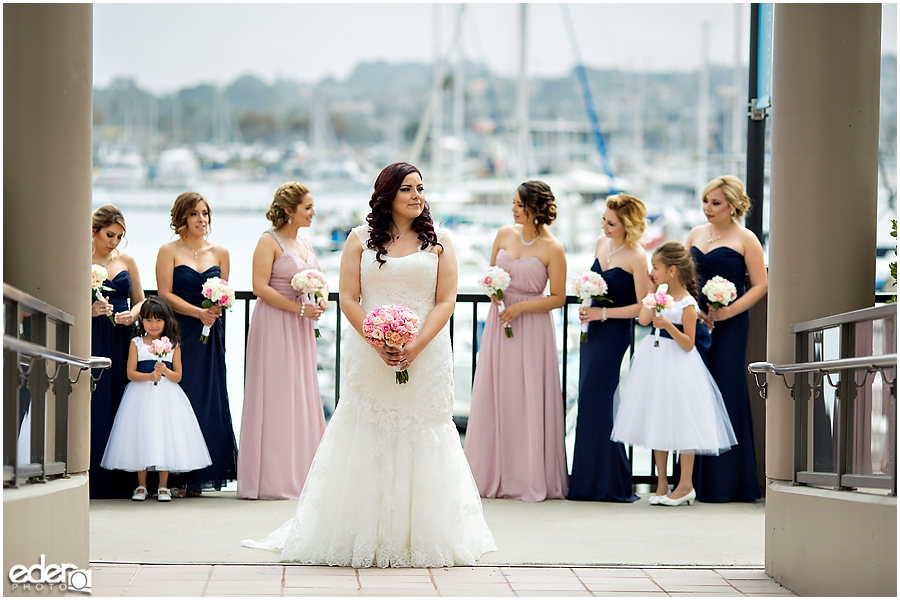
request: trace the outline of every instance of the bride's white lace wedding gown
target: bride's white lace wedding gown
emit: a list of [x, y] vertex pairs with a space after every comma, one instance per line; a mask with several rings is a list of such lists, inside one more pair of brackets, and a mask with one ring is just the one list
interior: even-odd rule
[[[446, 325], [409, 367], [409, 383], [397, 385], [394, 372], [351, 326], [344, 331], [342, 395], [313, 461], [294, 518], [260, 542], [243, 541], [246, 546], [282, 551], [281, 561], [361, 567], [431, 567], [473, 564], [483, 553], [497, 549], [483, 516], [481, 500], [452, 420], [453, 378], [449, 329]], [[367, 312], [383, 304], [405, 305], [416, 313], [422, 324], [434, 306], [439, 256], [424, 250], [405, 257], [387, 257], [382, 269], [375, 260], [375, 252], [364, 247], [369, 233], [366, 225], [354, 229], [363, 244], [360, 271], [362, 308]], [[439, 239], [446, 232], [438, 229]]]

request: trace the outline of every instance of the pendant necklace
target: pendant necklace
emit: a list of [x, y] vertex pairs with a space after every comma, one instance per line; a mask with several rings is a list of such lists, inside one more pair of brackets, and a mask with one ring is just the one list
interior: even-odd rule
[[710, 222], [710, 227], [708, 233], [708, 238], [707, 240], [709, 244], [711, 244], [719, 240], [727, 233], [728, 229], [726, 229], [723, 233], [718, 236], [714, 238], [711, 236], [712, 230], [712, 225]]
[[530, 241], [527, 242], [524, 237], [524, 226], [522, 231], [521, 229], [519, 233], [521, 242], [525, 247], [529, 247], [533, 245], [539, 238], [539, 234], [536, 233], [534, 238]]
[[184, 245], [193, 255], [195, 260], [199, 259], [198, 258], [199, 248], [197, 251], [193, 251], [187, 243], [183, 240], [182, 241]]
[[[619, 248], [614, 251], [610, 251], [607, 261], [607, 265], [609, 265], [611, 261], [612, 256], [621, 251], [625, 246], [624, 242]], [[612, 247], [612, 243], [610, 243], [610, 248]]]

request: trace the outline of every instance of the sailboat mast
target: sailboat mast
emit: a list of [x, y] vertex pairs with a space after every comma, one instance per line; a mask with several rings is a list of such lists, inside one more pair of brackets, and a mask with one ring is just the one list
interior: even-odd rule
[[516, 169], [517, 183], [525, 181], [527, 174], [527, 147], [530, 136], [529, 127], [526, 58], [526, 48], [527, 5], [523, 3], [520, 7], [520, 42], [518, 88], [517, 101], [517, 162]]

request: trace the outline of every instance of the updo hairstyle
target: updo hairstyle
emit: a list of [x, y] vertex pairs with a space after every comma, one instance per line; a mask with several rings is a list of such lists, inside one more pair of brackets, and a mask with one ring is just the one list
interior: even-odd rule
[[702, 194], [702, 199], [705, 199], [710, 192], [717, 188], [721, 188], [726, 199], [733, 210], [734, 220], [740, 220], [745, 213], [751, 208], [751, 200], [745, 193], [745, 188], [743, 182], [737, 177], [730, 175], [724, 175], [711, 180], [704, 188]]
[[694, 298], [698, 299], [698, 291], [696, 279], [696, 271], [694, 259], [691, 254], [681, 243], [674, 241], [670, 241], [661, 245], [654, 251], [652, 259], [655, 259], [665, 267], [675, 266], [681, 283]]
[[97, 235], [101, 229], [117, 224], [123, 228], [123, 240], [127, 241], [124, 235], [126, 228], [124, 217], [120, 210], [115, 206], [106, 204], [96, 209], [92, 214], [92, 235]]
[[[399, 162], [389, 165], [380, 172], [374, 184], [374, 189], [369, 204], [371, 210], [366, 219], [370, 229], [367, 247], [376, 252], [376, 259], [380, 267], [386, 263], [383, 257], [386, 253], [386, 245], [391, 241], [393, 224], [392, 211], [392, 203], [405, 178], [412, 173], [422, 174], [418, 168], [408, 163]], [[428, 203], [423, 199], [423, 211], [412, 223], [412, 228], [421, 244], [421, 251], [436, 246], [443, 247], [438, 241]]]
[[537, 180], [529, 180], [518, 186], [517, 190], [519, 197], [532, 216], [535, 227], [539, 231], [543, 226], [551, 224], [557, 218], [557, 209], [555, 203], [555, 198], [549, 186], [544, 182]]
[[646, 219], [647, 211], [643, 202], [638, 198], [628, 194], [621, 193], [607, 197], [606, 206], [614, 211], [622, 223], [625, 230], [624, 243], [630, 247], [636, 247], [640, 240], [646, 228]]
[[304, 197], [310, 193], [310, 190], [305, 186], [297, 182], [288, 182], [281, 185], [276, 191], [272, 202], [265, 215], [268, 220], [272, 222], [274, 229], [278, 229], [288, 223], [290, 219], [287, 210], [293, 211], [298, 205], [302, 203]]
[[207, 205], [208, 213], [208, 222], [207, 235], [211, 229], [211, 208], [208, 203], [199, 193], [190, 191], [181, 194], [177, 197], [170, 213], [171, 217], [170, 226], [179, 237], [183, 237], [187, 227], [187, 218], [190, 213], [197, 205], [201, 201]]

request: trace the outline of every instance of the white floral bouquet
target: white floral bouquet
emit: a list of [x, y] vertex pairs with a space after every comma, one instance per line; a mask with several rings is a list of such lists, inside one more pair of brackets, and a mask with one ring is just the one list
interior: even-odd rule
[[[91, 286], [94, 292], [94, 296], [98, 301], [105, 302], [105, 298], [101, 295], [101, 290], [110, 291], [114, 291], [114, 289], [104, 285], [104, 281], [108, 279], [108, 270], [103, 266], [92, 263]], [[110, 321], [114, 326], [116, 325], [115, 320], [112, 314], [107, 315]]]
[[720, 276], [715, 276], [705, 283], [701, 291], [709, 301], [712, 308], [717, 310], [729, 304], [736, 299], [737, 295], [736, 286], [728, 280]]
[[[655, 310], [658, 316], [665, 309], [672, 308], [674, 305], [674, 298], [670, 295], [664, 292], [657, 291], [648, 294], [642, 301], [643, 306], [651, 310]], [[659, 343], [660, 331], [656, 328], [654, 347], [658, 347]]]
[[[591, 306], [592, 300], [612, 302], [606, 295], [608, 288], [607, 284], [600, 274], [593, 271], [590, 271], [582, 275], [575, 276], [572, 280], [572, 285], [575, 295], [582, 301], [582, 307], [587, 308]], [[581, 336], [580, 341], [583, 343], [587, 341], [587, 334], [589, 326], [588, 322], [581, 323]]]
[[[411, 309], [402, 306], [392, 305], [381, 305], [367, 314], [363, 322], [363, 331], [365, 339], [370, 345], [377, 347], [389, 346], [395, 348], [402, 348], [404, 344], [415, 339], [418, 334], [419, 319]], [[396, 384], [402, 384], [408, 382], [409, 376], [406, 368], [398, 365], [393, 368], [396, 374]]]
[[[503, 301], [503, 293], [509, 286], [511, 281], [510, 276], [504, 269], [498, 266], [490, 266], [480, 277], [478, 283], [480, 288], [485, 295], [490, 296], [495, 293], [500, 301], [499, 312], [505, 310], [505, 304]], [[512, 327], [508, 325], [504, 328], [507, 339], [513, 337]]]
[[[164, 357], [173, 350], [173, 346], [168, 337], [164, 336], [152, 341], [150, 345], [149, 352], [153, 355], [157, 357], [157, 362], [162, 362]], [[158, 382], [154, 381], [154, 386], [158, 386]]]
[[[292, 278], [290, 283], [292, 288], [299, 293], [295, 298], [299, 298], [303, 293], [307, 295], [312, 304], [315, 304], [315, 298], [324, 298], [320, 290], [324, 288], [327, 282], [325, 276], [321, 271], [314, 269], [308, 269], [295, 274]], [[321, 337], [317, 326], [315, 329], [315, 338]]]
[[[217, 277], [213, 277], [206, 280], [202, 286], [201, 293], [204, 299], [201, 305], [202, 308], [209, 308], [213, 306], [219, 306], [226, 309], [231, 309], [234, 302], [235, 293], [233, 289], [226, 280]], [[207, 344], [210, 331], [210, 326], [204, 325], [201, 333], [200, 340], [203, 344]]]

